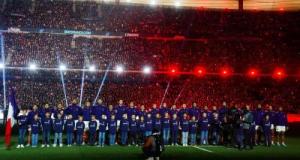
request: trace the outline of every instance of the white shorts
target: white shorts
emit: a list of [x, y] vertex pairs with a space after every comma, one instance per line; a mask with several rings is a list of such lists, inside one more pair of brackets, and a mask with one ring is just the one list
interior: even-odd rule
[[84, 121], [85, 126], [84, 131], [90, 130], [89, 129], [89, 121]]
[[263, 128], [259, 125], [256, 125], [255, 128], [255, 130], [261, 130]]
[[117, 120], [117, 128], [119, 128], [120, 124], [121, 121], [119, 120]]
[[284, 126], [276, 126], [276, 132], [285, 132], [286, 131], [286, 127]]
[[271, 124], [271, 130], [274, 130], [274, 124]]

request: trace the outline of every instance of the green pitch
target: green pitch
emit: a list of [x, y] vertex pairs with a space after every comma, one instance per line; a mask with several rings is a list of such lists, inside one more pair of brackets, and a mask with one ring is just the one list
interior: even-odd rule
[[[100, 148], [88, 146], [78, 147], [74, 146], [69, 148], [65, 146], [61, 148], [57, 147], [58, 148], [49, 147], [51, 148], [32, 148], [16, 149], [16, 138], [13, 138], [13, 145], [10, 150], [6, 150], [3, 144], [3, 137], [1, 137], [0, 154], [0, 160], [70, 160], [98, 160], [102, 159], [109, 160], [128, 160], [143, 159], [142, 152], [140, 147], [126, 147], [116, 146]], [[200, 159], [246, 159], [252, 159], [256, 158], [263, 159], [285, 159], [289, 158], [296, 159], [300, 159], [300, 138], [295, 138], [289, 137], [287, 142], [288, 146], [287, 148], [274, 146], [270, 148], [262, 147], [257, 147], [253, 150], [247, 150], [239, 151], [233, 148], [227, 148], [220, 146], [206, 146], [184, 147], [179, 146], [175, 147], [166, 147], [165, 151], [162, 155], [161, 159], [181, 160]]]

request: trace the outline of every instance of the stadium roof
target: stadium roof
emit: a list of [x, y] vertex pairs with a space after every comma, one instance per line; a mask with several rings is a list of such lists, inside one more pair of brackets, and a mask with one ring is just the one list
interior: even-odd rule
[[[238, 9], [239, 7], [239, 0], [74, 0], [77, 1], [91, 1], [107, 3], [118, 3], [123, 4], [127, 3], [132, 4], [155, 5], [169, 6], [182, 7], [196, 7], [214, 9]], [[293, 11], [300, 10], [300, 0], [243, 0], [243, 8], [246, 10], [271, 10], [275, 11], [282, 10], [288, 10]]]

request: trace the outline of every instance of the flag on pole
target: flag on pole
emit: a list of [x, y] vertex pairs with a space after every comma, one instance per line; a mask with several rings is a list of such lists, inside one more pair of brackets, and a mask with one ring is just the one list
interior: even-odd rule
[[6, 122], [5, 133], [5, 144], [7, 148], [9, 148], [11, 143], [11, 135], [12, 129], [15, 123], [16, 123], [16, 119], [19, 112], [18, 106], [17, 106], [15, 98], [15, 92], [12, 90], [9, 96], [9, 102], [7, 118]]

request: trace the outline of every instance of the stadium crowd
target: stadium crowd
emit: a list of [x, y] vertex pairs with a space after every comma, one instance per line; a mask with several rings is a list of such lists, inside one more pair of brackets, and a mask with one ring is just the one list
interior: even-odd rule
[[275, 38], [279, 36], [283, 36], [287, 33], [292, 35], [297, 29], [299, 22], [299, 12], [275, 12], [271, 13], [269, 12], [251, 11], [247, 14], [229, 10], [221, 11], [217, 11], [206, 9], [186, 9], [182, 8], [178, 9], [171, 8], [142, 6], [136, 5], [121, 5], [90, 2], [51, 1], [28, 1], [14, 0], [8, 2], [4, 5], [2, 5], [1, 14], [3, 25], [11, 27], [38, 28], [72, 29], [83, 30], [89, 30], [111, 32], [138, 33], [146, 35], [174, 35], [197, 36], [203, 37], [208, 35], [220, 37], [225, 35], [229, 36], [245, 34], [249, 36], [266, 36], [270, 38]]
[[[220, 40], [205, 43], [181, 41], [152, 41], [139, 38], [105, 39], [73, 38], [67, 35], [36, 34], [5, 33], [6, 66], [25, 67], [34, 62], [38, 67], [49, 68], [57, 68], [61, 62], [69, 68], [83, 68], [90, 65], [95, 65], [97, 69], [111, 69], [120, 64], [126, 69], [133, 70], [139, 70], [145, 65], [149, 65], [156, 71], [168, 71], [171, 65], [178, 66], [179, 70], [187, 72], [192, 71], [200, 64], [206, 67], [207, 72], [218, 73], [223, 66], [231, 66], [235, 73], [245, 73], [248, 68], [257, 66], [263, 73], [271, 73], [280, 64], [285, 67], [287, 73], [296, 73], [299, 56], [290, 48], [270, 40], [265, 43], [257, 42]], [[224, 100], [240, 104], [257, 102], [272, 104], [276, 106], [282, 106], [290, 112], [298, 112], [299, 104], [299, 82], [297, 78], [291, 77], [284, 81], [273, 80], [270, 76], [253, 79], [249, 79], [244, 76], [234, 76], [226, 78], [211, 76], [202, 77], [190, 76], [184, 76], [174, 77], [166, 75], [157, 75], [121, 74], [109, 73], [104, 84], [101, 95], [108, 104], [112, 104], [121, 98], [127, 101], [134, 101], [149, 106], [154, 102], [160, 103], [169, 82], [170, 86], [164, 100], [169, 104], [178, 103], [176, 104], [186, 103], [191, 104], [193, 100], [203, 105], [211, 106], [220, 103]], [[16, 88], [17, 94], [17, 99], [22, 107], [29, 107], [33, 104], [41, 105], [47, 102], [52, 106], [62, 103], [66, 106], [64, 102], [64, 94], [59, 71], [32, 71], [24, 69], [18, 70], [11, 70], [7, 69], [6, 74], [8, 85]], [[69, 102], [74, 98], [80, 97], [82, 73], [68, 71], [63, 73], [66, 86], [66, 95]], [[83, 98], [93, 101], [96, 97], [98, 89], [105, 73], [97, 73], [85, 72]]]

